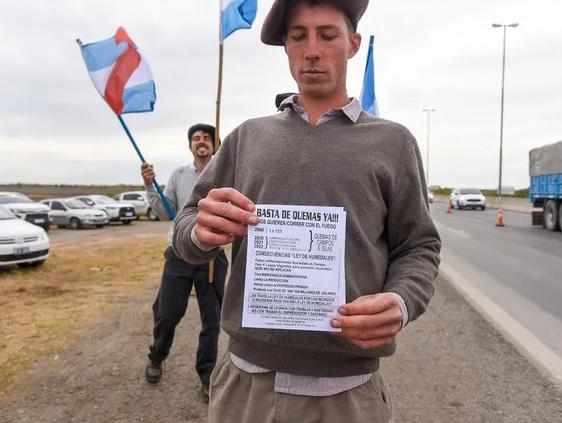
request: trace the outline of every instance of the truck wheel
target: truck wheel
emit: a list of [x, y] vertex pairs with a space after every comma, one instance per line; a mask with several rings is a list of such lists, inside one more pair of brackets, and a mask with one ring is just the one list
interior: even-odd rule
[[544, 227], [549, 230], [554, 231], [559, 229], [559, 208], [557, 202], [554, 200], [548, 200], [544, 207]]
[[561, 225], [562, 219], [562, 203], [560, 203], [558, 207], [559, 208], [559, 212], [558, 219], [560, 229], [562, 230], [562, 223]]
[[69, 226], [72, 229], [78, 229], [81, 227], [81, 223], [79, 219], [73, 217], [73, 218], [70, 219]]

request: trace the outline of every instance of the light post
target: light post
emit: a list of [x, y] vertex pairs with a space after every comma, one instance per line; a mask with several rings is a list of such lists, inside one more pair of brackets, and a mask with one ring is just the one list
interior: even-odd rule
[[507, 28], [514, 28], [518, 27], [519, 23], [506, 24], [508, 25], [495, 23], [491, 25], [494, 28], [503, 28], [503, 51], [502, 74], [502, 80], [501, 103], [501, 112], [500, 135], [500, 147], [499, 170], [499, 177], [498, 192], [500, 204], [501, 204], [502, 194], [502, 176], [503, 154], [503, 144], [504, 114], [505, 80], [506, 47], [506, 42]]
[[429, 188], [429, 162], [430, 140], [430, 117], [431, 113], [437, 111], [434, 109], [422, 109], [422, 111], [427, 113], [427, 148], [426, 169], [426, 184]]

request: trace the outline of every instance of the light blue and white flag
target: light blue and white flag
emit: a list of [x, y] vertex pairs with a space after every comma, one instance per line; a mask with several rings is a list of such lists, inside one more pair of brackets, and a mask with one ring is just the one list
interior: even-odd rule
[[373, 50], [374, 42], [374, 36], [370, 36], [369, 48], [365, 70], [363, 86], [361, 94], [361, 102], [363, 110], [374, 117], [379, 117], [379, 113], [377, 101], [375, 93], [374, 63], [374, 54]]
[[251, 28], [252, 24], [255, 19], [257, 11], [257, 0], [220, 0], [221, 18], [221, 43], [230, 35], [237, 30]]

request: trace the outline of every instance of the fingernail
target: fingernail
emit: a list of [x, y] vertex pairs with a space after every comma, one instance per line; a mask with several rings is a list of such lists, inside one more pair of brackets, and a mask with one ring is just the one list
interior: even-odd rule
[[252, 212], [255, 210], [255, 205], [253, 203], [249, 203], [248, 206], [248, 210]]
[[340, 307], [339, 306], [338, 311], [341, 315], [345, 315], [347, 312], [347, 311], [344, 307]]
[[249, 220], [249, 223], [253, 225], [255, 225], [259, 224], [259, 218], [257, 216], [253, 215], [252, 215]]
[[340, 328], [341, 326], [341, 324], [339, 320], [333, 319], [331, 322], [332, 327], [336, 328]]

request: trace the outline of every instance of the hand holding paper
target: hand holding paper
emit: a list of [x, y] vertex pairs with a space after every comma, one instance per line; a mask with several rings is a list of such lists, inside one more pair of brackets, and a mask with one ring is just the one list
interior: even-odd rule
[[254, 214], [255, 206], [248, 198], [233, 188], [220, 188], [211, 190], [205, 199], [199, 200], [198, 207], [199, 211], [196, 219], [195, 232], [196, 237], [202, 244], [210, 247], [213, 246], [225, 245], [233, 242], [235, 236], [247, 236], [247, 225], [257, 225], [260, 219]]
[[341, 306], [337, 309], [341, 316], [332, 320], [332, 327], [343, 329], [341, 335], [345, 337], [351, 342], [361, 348], [366, 349], [372, 349], [381, 347], [391, 342], [395, 335], [400, 331], [402, 324], [402, 313], [399, 305], [395, 297], [389, 293], [380, 293], [378, 294], [363, 296], [350, 303]]

